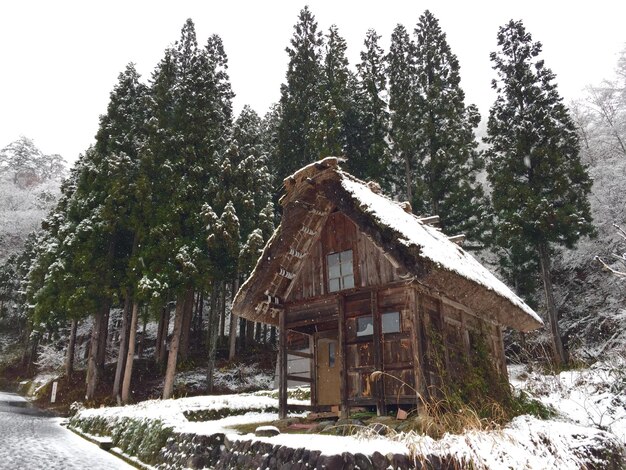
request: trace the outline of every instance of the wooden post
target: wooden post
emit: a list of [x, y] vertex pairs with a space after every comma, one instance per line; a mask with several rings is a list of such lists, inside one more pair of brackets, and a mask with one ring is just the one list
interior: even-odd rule
[[279, 352], [278, 359], [279, 365], [278, 369], [279, 375], [279, 419], [285, 419], [287, 416], [287, 365], [287, 342], [286, 319], [286, 310], [282, 309], [279, 313]]
[[[378, 293], [376, 289], [371, 290], [371, 311], [373, 322], [374, 332], [373, 336], [374, 360], [376, 370], [383, 371], [383, 353], [382, 349], [383, 345], [382, 338], [381, 318], [378, 309]], [[380, 380], [376, 380], [373, 385], [373, 389], [376, 396], [377, 416], [384, 416], [386, 413], [386, 409], [384, 393], [384, 377]]]
[[338, 295], [338, 338], [341, 364], [340, 379], [340, 418], [348, 418], [349, 414], [347, 382], [347, 364], [346, 341], [345, 307], [345, 299], [344, 295]]
[[419, 414], [423, 408], [423, 400], [425, 397], [425, 379], [423, 371], [423, 360], [421, 324], [420, 320], [419, 307], [420, 296], [416, 288], [413, 286], [409, 288], [409, 313], [412, 325], [412, 342], [414, 369], [415, 384], [414, 384], [416, 392], [417, 408]]
[[309, 350], [311, 354], [310, 363], [309, 367], [310, 371], [311, 384], [310, 385], [311, 401], [311, 405], [316, 408], [317, 404], [317, 366], [316, 368], [317, 360], [316, 361], [317, 354], [315, 340], [315, 335], [311, 334], [309, 337]]

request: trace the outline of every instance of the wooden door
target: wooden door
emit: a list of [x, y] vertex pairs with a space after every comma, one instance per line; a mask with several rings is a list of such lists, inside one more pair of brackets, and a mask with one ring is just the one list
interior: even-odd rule
[[340, 405], [340, 381], [341, 361], [337, 336], [337, 332], [329, 332], [317, 336], [316, 352], [317, 378], [316, 382], [317, 394], [317, 401], [318, 405]]

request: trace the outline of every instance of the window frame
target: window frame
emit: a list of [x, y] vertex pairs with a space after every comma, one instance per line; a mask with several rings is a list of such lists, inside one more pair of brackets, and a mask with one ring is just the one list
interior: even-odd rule
[[[352, 249], [328, 253], [326, 256], [326, 286], [328, 294], [356, 288], [356, 282], [354, 260], [354, 250]], [[337, 258], [337, 262], [335, 265], [333, 259], [335, 257]], [[351, 279], [351, 283], [346, 283], [346, 279]], [[350, 254], [348, 262], [347, 256], [348, 252]], [[336, 283], [336, 287], [333, 287], [333, 283]], [[338, 269], [338, 273], [333, 272]]]

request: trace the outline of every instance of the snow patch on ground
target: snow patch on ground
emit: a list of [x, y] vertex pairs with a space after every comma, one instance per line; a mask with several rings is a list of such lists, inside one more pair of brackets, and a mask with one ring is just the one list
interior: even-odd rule
[[611, 432], [623, 443], [626, 444], [626, 358], [618, 355], [610, 359], [598, 362], [587, 369], [564, 371], [557, 375], [545, 375], [534, 372], [526, 373], [524, 366], [517, 366], [511, 369], [511, 384], [516, 388], [527, 392], [545, 404], [553, 407], [565, 418], [577, 424]]
[[[97, 416], [109, 419], [129, 418], [159, 420], [166, 426], [172, 426], [177, 432], [196, 432], [202, 434], [211, 434], [217, 432], [228, 426], [247, 423], [272, 421], [278, 418], [277, 414], [272, 412], [266, 413], [260, 412], [250, 413], [227, 417], [220, 420], [201, 422], [189, 422], [184, 413], [208, 410], [222, 410], [227, 409], [241, 412], [247, 410], [274, 410], [278, 408], [278, 399], [258, 394], [236, 394], [232, 395], [204, 396], [165, 400], [149, 400], [133, 405], [117, 407], [85, 409], [80, 411], [76, 418], [80, 419]], [[290, 403], [299, 404], [309, 404], [309, 401], [297, 400], [290, 400]]]
[[496, 431], [469, 431], [460, 436], [447, 434], [438, 441], [427, 436], [411, 433], [398, 435], [394, 438], [405, 444], [414, 458], [418, 461], [429, 455], [435, 455], [441, 458], [454, 457], [456, 461], [467, 464], [471, 462], [472, 468], [496, 470], [504, 468], [517, 469], [560, 469], [585, 468], [595, 460], [593, 450], [606, 447], [606, 441], [612, 439], [605, 432], [560, 421], [552, 420], [543, 421], [529, 416], [519, 416], [503, 429]]

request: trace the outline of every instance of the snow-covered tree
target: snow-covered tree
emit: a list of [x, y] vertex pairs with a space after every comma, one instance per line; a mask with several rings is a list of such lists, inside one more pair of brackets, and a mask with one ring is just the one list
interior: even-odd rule
[[371, 29], [367, 31], [364, 43], [365, 48], [360, 54], [361, 62], [357, 65], [358, 86], [356, 104], [358, 109], [357, 124], [360, 128], [359, 142], [353, 146], [347, 165], [350, 171], [360, 178], [375, 180], [388, 187], [389, 183], [388, 175], [390, 154], [387, 141], [389, 130], [389, 114], [386, 101], [387, 87], [387, 81], [385, 73], [385, 54], [379, 43], [380, 37], [375, 30]]
[[316, 20], [307, 6], [300, 11], [290, 44], [286, 49], [289, 59], [286, 81], [281, 87], [280, 110], [281, 115], [278, 130], [277, 148], [272, 166], [276, 175], [276, 184], [281, 184], [284, 178], [301, 167], [319, 158], [319, 148], [314, 142], [320, 116], [321, 101], [319, 93], [322, 68], [322, 47], [323, 39]]
[[389, 86], [390, 134], [392, 158], [393, 164], [391, 172], [397, 186], [397, 192], [409, 201], [413, 200], [414, 175], [421, 174], [418, 170], [416, 135], [414, 121], [416, 101], [416, 74], [414, 52], [415, 47], [404, 25], [398, 24], [392, 33], [390, 50], [387, 56], [387, 74]]
[[415, 29], [415, 45], [413, 60], [416, 75], [414, 96], [415, 102], [409, 121], [414, 127], [417, 172], [414, 184], [414, 197], [411, 202], [418, 211], [440, 215], [442, 230], [452, 233], [466, 233], [469, 239], [477, 240], [483, 231], [479, 224], [485, 219], [486, 207], [482, 187], [476, 180], [477, 174], [484, 166], [482, 158], [478, 152], [474, 132], [481, 118], [475, 105], [466, 106], [464, 93], [460, 85], [460, 67], [457, 57], [452, 52], [437, 19], [427, 10], [420, 18]]
[[554, 245], [573, 246], [580, 237], [593, 233], [588, 196], [592, 183], [579, 157], [579, 142], [575, 127], [567, 109], [558, 93], [553, 74], [538, 57], [542, 48], [525, 29], [521, 21], [511, 21], [498, 30], [498, 52], [491, 53], [491, 57], [497, 77], [492, 83], [498, 97], [490, 110], [488, 125], [488, 177], [493, 189], [492, 200], [496, 220], [495, 240], [498, 245], [505, 247], [518, 244], [533, 248], [541, 269], [549, 320], [553, 339], [555, 362], [567, 363], [558, 322], [558, 313], [554, 298], [551, 275], [551, 250]]

